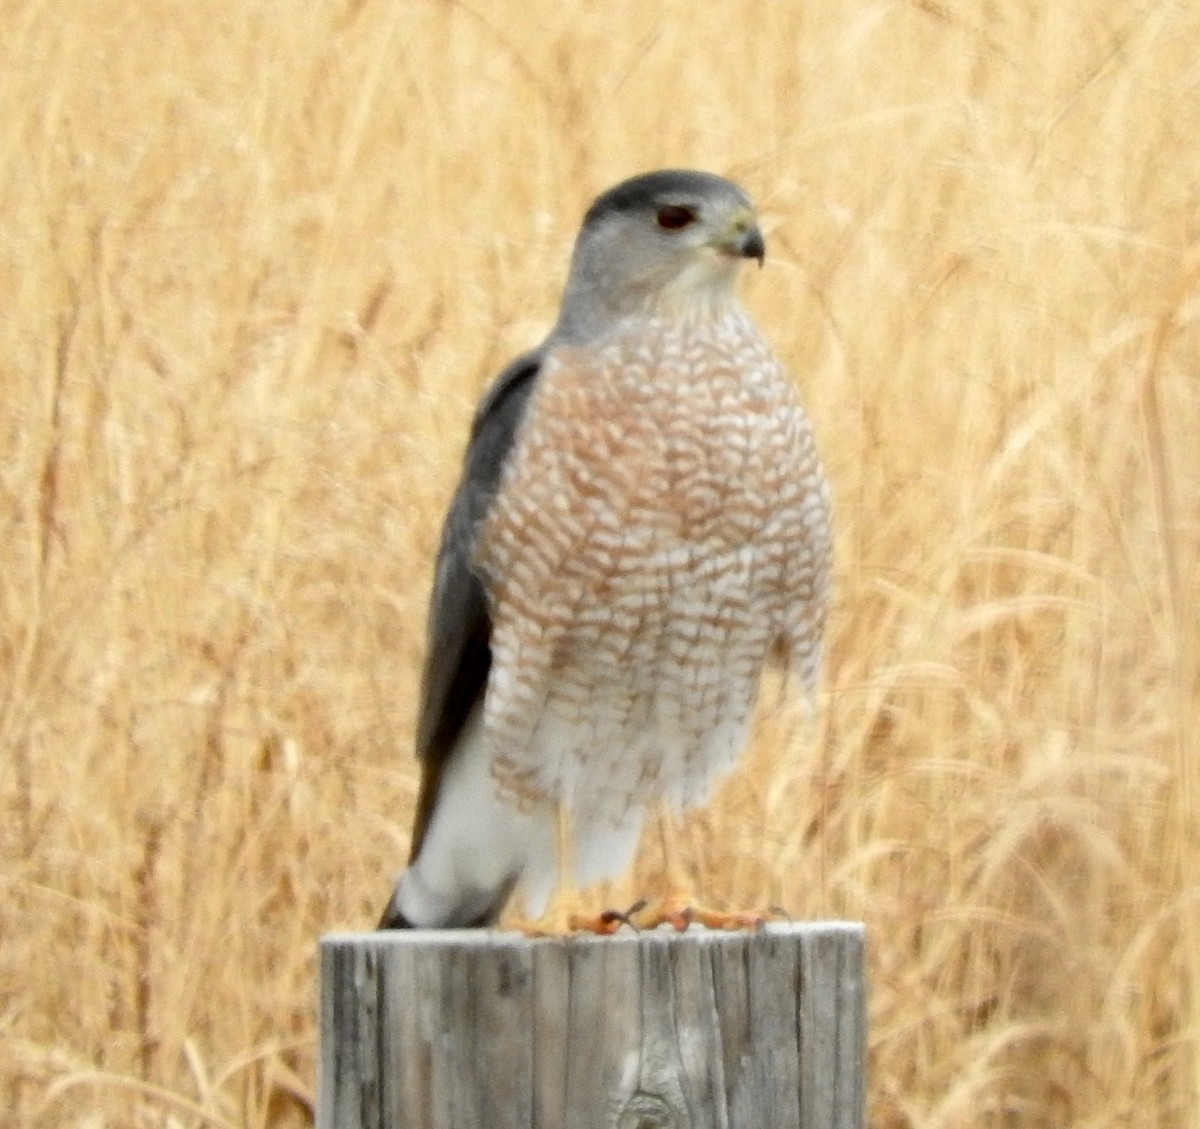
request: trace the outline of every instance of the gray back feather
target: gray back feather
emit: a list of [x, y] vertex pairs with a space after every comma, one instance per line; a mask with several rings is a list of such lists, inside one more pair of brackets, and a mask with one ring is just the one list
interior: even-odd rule
[[541, 349], [518, 358], [499, 375], [483, 399], [474, 420], [465, 457], [462, 477], [446, 518], [437, 560], [428, 624], [426, 660], [423, 673], [416, 749], [422, 761], [440, 761], [449, 755], [485, 686], [491, 663], [491, 626], [485, 589], [473, 563], [477, 534], [497, 489], [504, 466], [519, 431], [541, 362]]

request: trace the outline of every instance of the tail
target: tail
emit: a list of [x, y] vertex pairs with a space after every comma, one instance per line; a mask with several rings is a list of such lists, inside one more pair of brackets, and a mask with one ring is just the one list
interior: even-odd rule
[[487, 928], [495, 925], [515, 886], [516, 876], [503, 884], [491, 902], [480, 911], [478, 896], [467, 900], [464, 904], [445, 908], [437, 917], [426, 922], [413, 921], [401, 908], [401, 892], [409, 870], [398, 882], [376, 926], [377, 930], [437, 929], [450, 928]]
[[399, 887], [397, 886], [387, 904], [376, 927], [376, 931], [413, 929], [417, 927], [400, 911], [398, 901]]
[[409, 867], [400, 877], [379, 922], [379, 929], [483, 928], [495, 923], [521, 875], [534, 845], [542, 853], [554, 851], [551, 826], [540, 815], [521, 812], [498, 800], [491, 774], [489, 750], [480, 737], [477, 711], [459, 737], [452, 755], [436, 762], [424, 762]]

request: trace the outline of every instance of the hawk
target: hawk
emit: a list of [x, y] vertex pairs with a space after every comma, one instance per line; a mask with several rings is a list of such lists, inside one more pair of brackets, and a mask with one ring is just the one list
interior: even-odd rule
[[671, 813], [700, 805], [743, 750], [763, 666], [778, 659], [811, 690], [818, 675], [830, 573], [830, 504], [810, 425], [790, 380], [734, 294], [739, 264], [764, 259], [765, 247], [751, 199], [721, 176], [672, 169], [637, 176], [606, 191], [589, 207], [578, 235], [557, 322], [543, 344], [506, 367], [486, 393], [473, 421], [461, 479], [445, 522], [435, 571], [416, 742], [422, 773], [409, 861], [383, 914], [381, 928], [478, 927], [492, 924], [518, 886], [529, 917], [539, 917], [559, 883], [582, 885], [619, 874], [631, 864], [647, 808], [661, 802]]

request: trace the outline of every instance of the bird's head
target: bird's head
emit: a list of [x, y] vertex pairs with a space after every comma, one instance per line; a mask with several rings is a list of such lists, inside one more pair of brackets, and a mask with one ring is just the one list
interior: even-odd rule
[[577, 239], [558, 329], [559, 335], [577, 339], [599, 336], [623, 318], [635, 315], [685, 316], [707, 311], [733, 301], [733, 283], [739, 265], [747, 258], [763, 262], [765, 247], [752, 201], [739, 186], [714, 174], [684, 170], [669, 170], [645, 174], [619, 184], [598, 197], [588, 211]]

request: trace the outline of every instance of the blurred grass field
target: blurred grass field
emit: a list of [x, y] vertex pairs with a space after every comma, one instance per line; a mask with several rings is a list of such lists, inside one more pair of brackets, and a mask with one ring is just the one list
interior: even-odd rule
[[[994, 4], [986, 0], [726, 4], [357, 2], [8, 2], [0, 10], [0, 1096], [18, 1126], [306, 1126], [312, 1117], [316, 936], [371, 924], [405, 855], [415, 776], [410, 747], [431, 557], [476, 397], [495, 371], [551, 324], [578, 219], [594, 193], [630, 173], [673, 164], [709, 168], [745, 183], [767, 215], [769, 263], [745, 283], [746, 302], [796, 377], [815, 423], [838, 503], [838, 566], [827, 670], [815, 727], [769, 691], [748, 762], [683, 830], [687, 859], [715, 901], [866, 919], [871, 960], [871, 1124], [878, 1129], [1200, 1126], [1200, 827], [1197, 754], [1200, 468], [1200, 8], [1181, 0]], [[629, 890], [659, 865], [650, 842]]]

